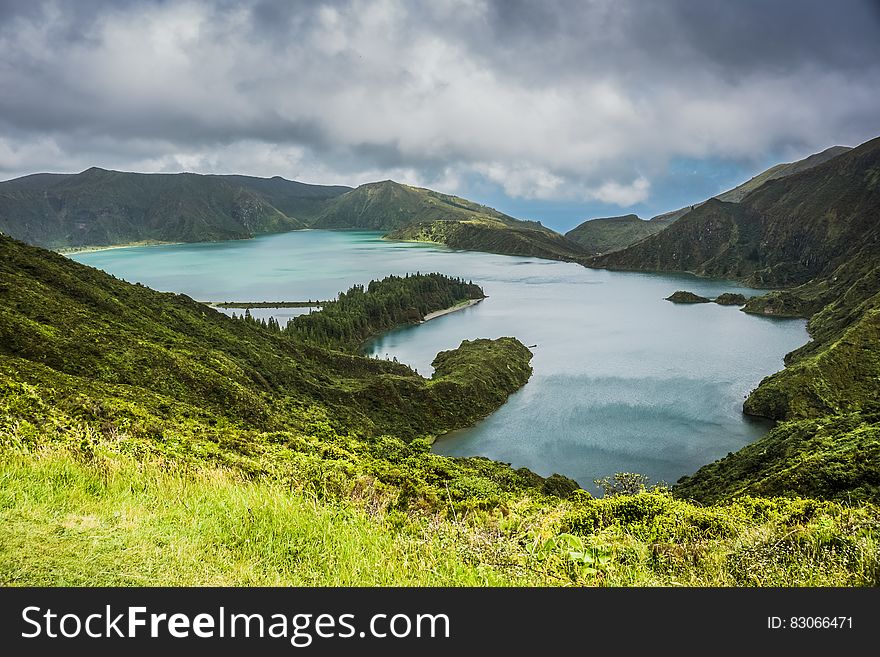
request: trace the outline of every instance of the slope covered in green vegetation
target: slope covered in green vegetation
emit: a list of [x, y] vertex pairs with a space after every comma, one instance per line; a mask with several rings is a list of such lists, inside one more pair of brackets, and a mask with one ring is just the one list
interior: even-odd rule
[[596, 255], [622, 249], [662, 230], [666, 227], [666, 222], [660, 221], [645, 221], [633, 214], [623, 216], [591, 219], [582, 223], [565, 234], [566, 238], [580, 244], [588, 255]]
[[782, 163], [774, 166], [762, 172], [734, 188], [716, 196], [719, 200], [727, 202], [740, 202], [748, 194], [770, 180], [778, 179], [808, 170], [844, 153], [848, 152], [852, 148], [843, 146], [833, 146], [818, 153], [811, 155], [804, 159], [789, 163]]
[[241, 176], [217, 176], [188, 174], [138, 174], [91, 168], [76, 175], [38, 174], [0, 183], [0, 231], [29, 243], [50, 248], [111, 245], [139, 242], [192, 242], [247, 238], [258, 234], [303, 228], [327, 202], [350, 188], [308, 185], [278, 178], [264, 179]]
[[412, 224], [440, 220], [466, 220], [477, 219], [498, 221], [505, 225], [529, 227], [553, 233], [536, 222], [520, 221], [489, 207], [447, 194], [386, 180], [362, 185], [334, 200], [313, 223], [313, 228], [378, 230], [389, 231]]
[[451, 248], [487, 252], [508, 255], [529, 256], [549, 259], [578, 261], [584, 258], [586, 254], [579, 245], [554, 232], [544, 229], [536, 229], [531, 224], [511, 225], [492, 219], [478, 218], [458, 221], [441, 220], [423, 223], [412, 224], [391, 232], [386, 237], [391, 239], [442, 244]]
[[[689, 206], [656, 216], [645, 222], [635, 215], [592, 219], [584, 222], [567, 233], [566, 237], [579, 243], [591, 255], [598, 255], [619, 251], [660, 232], [704, 203]], [[835, 146], [798, 161], [776, 165], [734, 188], [715, 196], [714, 199], [731, 203], [738, 203], [749, 193], [769, 181], [785, 177], [808, 170], [850, 150], [848, 147]]]

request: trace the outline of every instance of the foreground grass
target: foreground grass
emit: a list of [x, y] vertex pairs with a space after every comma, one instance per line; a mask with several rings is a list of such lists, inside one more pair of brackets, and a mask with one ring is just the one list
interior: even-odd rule
[[60, 450], [33, 457], [7, 458], [0, 469], [0, 581], [3, 585], [82, 586], [143, 585], [303, 585], [363, 586], [368, 585], [493, 585], [527, 583], [516, 578], [502, 577], [490, 569], [467, 565], [420, 532], [405, 532], [391, 527], [385, 514], [373, 517], [350, 504], [329, 504], [269, 482], [248, 483], [225, 470], [175, 471], [156, 464], [139, 464], [124, 459], [86, 464]]
[[880, 580], [880, 512], [870, 504], [853, 507], [816, 500], [745, 498], [723, 505], [700, 507], [658, 491], [594, 500], [581, 494], [553, 505], [520, 498], [494, 509], [459, 514], [450, 509], [426, 514], [388, 509], [364, 492], [347, 498], [323, 499], [270, 476], [247, 480], [237, 470], [212, 466], [183, 468], [169, 461], [141, 461], [111, 452], [80, 454], [66, 448], [46, 448], [33, 452], [4, 451], [0, 456], [0, 585], [75, 586], [208, 585], [221, 586], [506, 586], [510, 585], [679, 586], [876, 586]]

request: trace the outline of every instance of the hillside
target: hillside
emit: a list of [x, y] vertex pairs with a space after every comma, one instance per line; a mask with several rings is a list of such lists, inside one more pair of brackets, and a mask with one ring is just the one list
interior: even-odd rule
[[625, 269], [669, 271], [689, 271], [700, 275], [735, 278], [754, 286], [783, 287], [801, 284], [821, 276], [828, 276], [837, 268], [853, 260], [862, 249], [873, 244], [880, 230], [875, 219], [880, 200], [877, 171], [880, 167], [880, 142], [879, 138], [805, 172], [768, 182], [749, 194], [738, 204], [712, 199], [687, 214], [661, 233], [619, 252], [596, 257], [589, 262], [594, 266]]
[[240, 176], [211, 176], [192, 174], [136, 174], [92, 168], [77, 174], [38, 174], [0, 183], [0, 232], [32, 244], [52, 248], [111, 245], [138, 242], [192, 242], [247, 238], [258, 234], [303, 228], [323, 204], [349, 188], [313, 186], [277, 178], [263, 179]]
[[550, 259], [579, 261], [587, 255], [579, 245], [556, 233], [545, 229], [535, 229], [525, 222], [520, 225], [513, 225], [492, 219], [477, 218], [457, 221], [442, 220], [412, 224], [391, 232], [385, 237], [397, 240], [439, 243], [455, 249], [480, 251], [508, 255], [529, 256]]
[[410, 186], [388, 180], [380, 182], [364, 184], [336, 198], [321, 214], [313, 224], [313, 228], [338, 229], [353, 229], [391, 231], [411, 224], [431, 222], [437, 220], [490, 220], [513, 226], [527, 226], [539, 230], [550, 231], [536, 222], [526, 222], [515, 219], [489, 207], [468, 200], [427, 189]]
[[347, 192], [352, 191], [352, 187], [336, 185], [317, 185], [288, 180], [279, 176], [267, 178], [239, 175], [210, 175], [209, 177], [217, 179], [233, 186], [238, 186], [252, 191], [258, 194], [270, 204], [289, 217], [294, 218], [305, 224], [311, 224], [324, 209], [329, 201]]
[[[607, 498], [593, 499], [560, 474], [546, 477], [481, 458], [453, 459], [431, 454], [428, 441], [438, 432], [471, 423], [499, 405], [528, 379], [530, 352], [513, 338], [469, 341], [436, 357], [434, 377], [424, 380], [405, 366], [331, 350], [248, 320], [232, 319], [182, 296], [131, 285], [57, 255], [0, 236], [0, 514], [0, 585], [710, 585], [877, 585], [880, 512], [875, 506], [808, 500], [742, 498], [730, 503], [697, 506], [673, 498], [666, 489], [645, 490], [625, 476], [607, 483]], [[471, 294], [452, 279], [392, 279], [353, 294], [358, 307], [382, 306], [384, 285], [407, 287], [418, 301], [447, 302], [436, 291]]]
[[584, 222], [565, 234], [566, 238], [581, 245], [586, 252], [591, 255], [606, 253], [618, 250], [656, 233], [666, 227], [663, 221], [645, 221], [633, 214], [622, 216], [592, 219]]
[[[580, 243], [590, 255], [606, 254], [624, 249], [647, 237], [658, 233], [705, 203], [705, 202], [657, 215], [648, 221], [642, 221], [635, 215], [593, 219], [584, 222], [567, 233], [566, 237]], [[795, 162], [776, 165], [734, 188], [715, 196], [714, 199], [730, 203], [738, 203], [749, 193], [769, 181], [785, 177], [808, 170], [852, 149], [842, 146], [835, 146]]]
[[790, 163], [784, 163], [776, 165], [734, 188], [716, 196], [719, 200], [727, 202], [740, 202], [746, 195], [755, 190], [767, 181], [782, 178], [808, 170], [844, 153], [848, 152], [852, 148], [843, 146], [834, 146], [800, 160]]

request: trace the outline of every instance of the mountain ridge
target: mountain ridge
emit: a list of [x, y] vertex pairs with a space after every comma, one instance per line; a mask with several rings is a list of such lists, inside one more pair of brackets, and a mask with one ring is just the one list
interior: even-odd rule
[[663, 230], [712, 199], [734, 203], [739, 202], [749, 193], [767, 182], [811, 169], [849, 151], [851, 147], [841, 146], [833, 146], [795, 162], [778, 164], [758, 174], [747, 181], [731, 189], [714, 196], [706, 201], [657, 215], [639, 225], [635, 224], [629, 217], [638, 217], [634, 215], [598, 218], [587, 220], [566, 233], [565, 236], [579, 243], [592, 255], [599, 255], [621, 250]]

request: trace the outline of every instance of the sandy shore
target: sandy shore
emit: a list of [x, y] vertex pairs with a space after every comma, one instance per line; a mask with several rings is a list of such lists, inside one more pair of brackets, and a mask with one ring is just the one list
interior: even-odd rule
[[169, 242], [144, 241], [140, 242], [136, 242], [112, 245], [98, 246], [71, 247], [67, 248], [53, 249], [58, 254], [65, 255], [80, 254], [132, 247], [155, 246], [163, 245], [182, 244], [179, 242]]
[[423, 322], [431, 320], [444, 315], [459, 311], [477, 304], [484, 299], [473, 299], [449, 308], [427, 314], [424, 318]]

